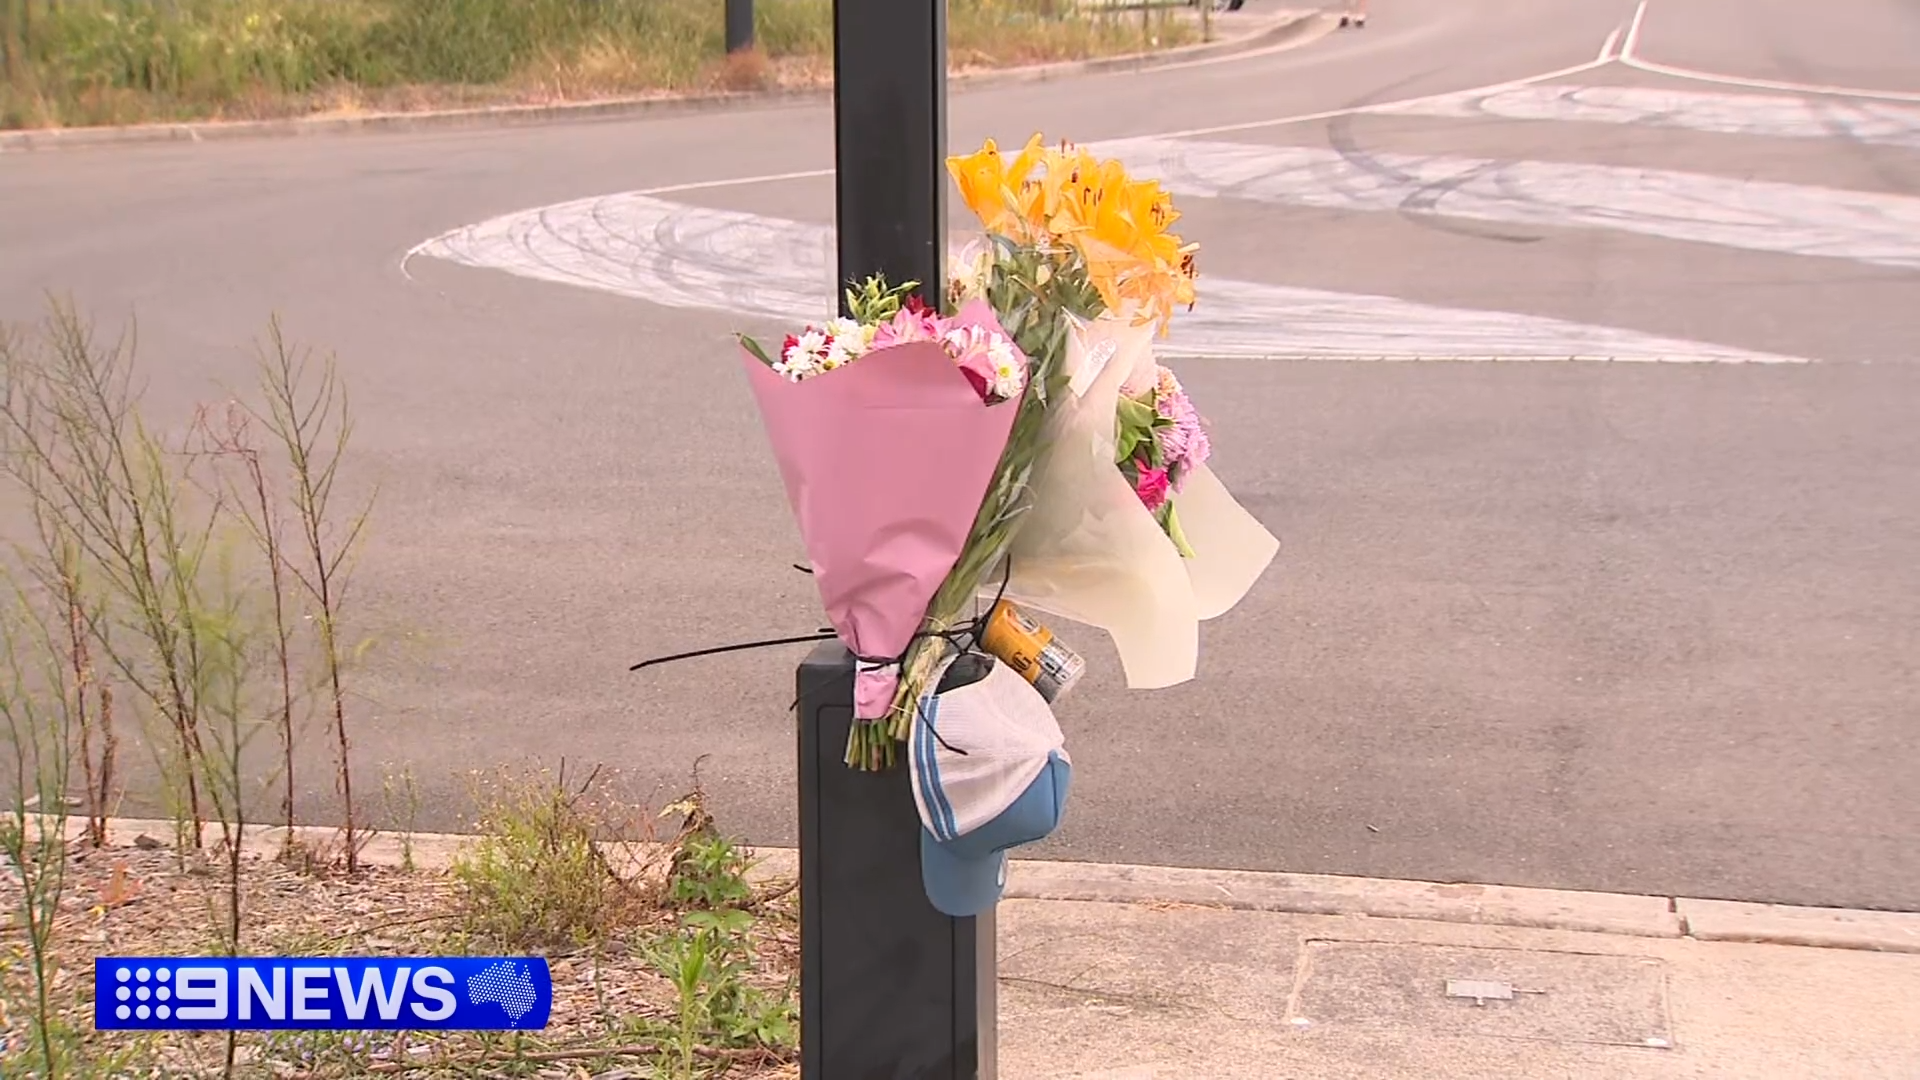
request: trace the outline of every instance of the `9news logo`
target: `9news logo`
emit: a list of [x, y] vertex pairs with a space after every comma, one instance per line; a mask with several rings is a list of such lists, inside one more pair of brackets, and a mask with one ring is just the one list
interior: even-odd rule
[[98, 958], [95, 964], [97, 1030], [504, 1030], [546, 1027], [552, 1004], [551, 974], [543, 958]]

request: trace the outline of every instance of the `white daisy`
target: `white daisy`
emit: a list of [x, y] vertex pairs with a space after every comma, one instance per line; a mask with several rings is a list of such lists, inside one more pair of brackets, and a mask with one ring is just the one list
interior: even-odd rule
[[849, 350], [849, 346], [858, 347], [857, 332], [845, 338], [835, 336], [829, 344], [821, 358], [820, 364], [822, 371], [831, 371], [843, 366], [859, 354]]
[[857, 320], [845, 317], [832, 319], [826, 328], [834, 343], [840, 344], [849, 355], [857, 355], [859, 343], [862, 339], [862, 327]]
[[987, 350], [988, 359], [994, 373], [993, 394], [1002, 400], [1016, 398], [1025, 387], [1026, 370], [1011, 342], [995, 334]]

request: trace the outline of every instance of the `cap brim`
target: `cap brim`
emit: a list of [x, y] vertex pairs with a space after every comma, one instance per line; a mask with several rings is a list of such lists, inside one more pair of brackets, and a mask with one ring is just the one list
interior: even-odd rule
[[979, 828], [947, 844], [936, 840], [923, 826], [921, 833], [921, 859], [925, 891], [935, 909], [951, 917], [972, 917], [994, 906], [1003, 895], [1006, 881], [1008, 849], [1043, 839], [1056, 830], [1063, 815], [1071, 778], [1071, 765], [1061, 754], [1053, 753], [1039, 776], [1006, 811]]
[[956, 853], [944, 847], [923, 829], [921, 836], [921, 862], [925, 891], [933, 907], [943, 914], [953, 917], [972, 917], [992, 908], [1004, 893], [1008, 858], [1005, 851], [992, 852], [984, 858]]

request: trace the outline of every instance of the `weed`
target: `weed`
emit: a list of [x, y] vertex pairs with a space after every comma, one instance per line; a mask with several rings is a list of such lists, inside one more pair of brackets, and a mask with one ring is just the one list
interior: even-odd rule
[[673, 930], [644, 949], [650, 962], [676, 989], [677, 1019], [670, 1025], [659, 1026], [655, 1034], [669, 1050], [657, 1067], [672, 1077], [692, 1080], [696, 1060], [721, 1050], [755, 1047], [776, 1050], [793, 1046], [797, 1019], [791, 989], [780, 995], [752, 984], [752, 942], [758, 899], [746, 876], [751, 864], [745, 852], [717, 829], [700, 787], [696, 761], [692, 793], [662, 810], [661, 817], [680, 815], [684, 822], [672, 845], [664, 892], [665, 904], [681, 913]]
[[297, 541], [281, 562], [307, 597], [320, 648], [320, 672], [336, 752], [336, 785], [343, 799], [343, 840], [347, 872], [357, 872], [359, 849], [356, 826], [344, 675], [354, 653], [341, 640], [341, 613], [347, 597], [353, 563], [371, 511], [372, 496], [335, 529], [333, 506], [336, 480], [353, 430], [347, 395], [332, 358], [325, 360], [316, 376], [309, 373], [310, 354], [289, 344], [276, 319], [270, 326], [270, 345], [261, 358], [261, 390], [266, 402], [265, 412], [256, 412], [284, 452]]
[[754, 893], [745, 876], [750, 867], [748, 860], [728, 838], [704, 834], [690, 837], [682, 843], [668, 880], [667, 902], [675, 908], [707, 912], [744, 908], [752, 902]]
[[[34, 530], [0, 572], [13, 603], [0, 612], [0, 718], [5, 721], [14, 813], [0, 823], [0, 850], [20, 887], [19, 914], [35, 984], [29, 1010], [39, 1077], [105, 1075], [73, 1072], [59, 1009], [52, 1000], [54, 923], [65, 887], [66, 786], [78, 760], [89, 841], [101, 845], [116, 780], [116, 685], [131, 687], [132, 713], [150, 728], [180, 865], [209, 866], [203, 831], [210, 818], [221, 830], [224, 882], [206, 926], [213, 949], [237, 955], [244, 945], [242, 842], [256, 777], [247, 770], [248, 746], [263, 728], [279, 731], [288, 774], [283, 810], [290, 816], [295, 666], [284, 583], [303, 587], [319, 631], [318, 683], [325, 689], [340, 755], [340, 786], [351, 802], [338, 614], [365, 512], [353, 516], [340, 536], [331, 529], [330, 496], [348, 433], [344, 397], [330, 367], [314, 386], [304, 380], [304, 360], [286, 348], [274, 326], [275, 352], [263, 361], [264, 421], [286, 450], [286, 488], [299, 538], [291, 550], [281, 544], [269, 475], [241, 427], [230, 425], [222, 442], [205, 422], [195, 426], [203, 444], [174, 445], [156, 434], [141, 415], [128, 339], [103, 345], [71, 306], [58, 303], [33, 333], [0, 326], [0, 472], [24, 498]], [[242, 484], [205, 475], [209, 465], [240, 461]], [[362, 840], [349, 813], [343, 851], [351, 869]], [[238, 1042], [227, 1037], [223, 1074], [234, 1075]], [[265, 574], [245, 553], [264, 554]]]
[[402, 854], [402, 869], [410, 873], [417, 869], [414, 857], [414, 840], [419, 804], [419, 795], [414, 776], [409, 766], [395, 771], [391, 764], [382, 768], [382, 799], [387, 817], [397, 830]]
[[249, 413], [231, 401], [219, 425], [203, 409], [194, 424], [202, 438], [206, 453], [238, 463], [239, 469], [221, 477], [222, 489], [264, 558], [271, 601], [272, 662], [279, 687], [273, 715], [281, 743], [283, 793], [280, 808], [289, 846], [296, 842], [294, 749], [296, 744], [294, 715], [293, 632], [288, 608], [283, 517], [275, 487], [263, 456], [254, 441]]
[[641, 884], [628, 881], [613, 868], [599, 841], [625, 838], [617, 807], [598, 785], [598, 769], [577, 786], [569, 786], [563, 765], [557, 776], [543, 768], [530, 777], [503, 776], [491, 784], [476, 783], [479, 837], [457, 856], [451, 871], [460, 894], [465, 928], [471, 935], [507, 947], [531, 949], [568, 949], [600, 944], [652, 903]]
[[[220, 951], [229, 956], [241, 955], [243, 932], [243, 843], [246, 821], [247, 776], [242, 758], [259, 725], [252, 697], [255, 681], [252, 670], [254, 644], [242, 593], [236, 588], [230, 559], [222, 553], [208, 603], [191, 615], [200, 623], [195, 634], [203, 649], [194, 666], [200, 682], [193, 688], [208, 720], [201, 762], [205, 770], [205, 787], [217, 809], [225, 859], [226, 885], [220, 896], [222, 903], [211, 919]], [[233, 1077], [238, 1046], [237, 1032], [226, 1032], [224, 1076]]]
[[654, 945], [647, 954], [655, 969], [672, 984], [676, 995], [676, 1018], [660, 1032], [669, 1049], [662, 1064], [676, 1080], [694, 1080], [696, 1060], [706, 1046], [786, 1048], [795, 1043], [797, 1018], [791, 994], [775, 994], [749, 983], [752, 967], [748, 939], [753, 917], [742, 910], [695, 913], [685, 916], [679, 929]]
[[70, 1042], [59, 1026], [51, 994], [58, 975], [53, 954], [53, 935], [66, 887], [65, 782], [69, 766], [70, 726], [58, 704], [66, 695], [46, 692], [46, 679], [64, 674], [57, 663], [40, 665], [52, 670], [35, 670], [36, 662], [48, 656], [48, 651], [34, 648], [34, 638], [53, 640], [45, 620], [23, 599], [0, 623], [0, 659], [7, 666], [0, 687], [0, 719], [4, 720], [13, 773], [11, 811], [0, 823], [0, 850], [21, 891], [16, 916], [26, 941], [25, 957], [30, 979], [29, 1055], [49, 1078], [62, 1072]]
[[44, 535], [55, 536], [100, 583], [99, 605], [91, 610], [93, 643], [103, 648], [117, 676], [125, 680], [164, 725], [169, 735], [151, 742], [160, 751], [180, 849], [199, 848], [206, 816], [201, 788], [202, 708], [195, 691], [205, 675], [200, 670], [199, 574], [214, 522], [206, 508], [191, 505], [181, 481], [182, 463], [143, 422], [135, 410], [130, 347], [123, 341], [104, 347], [70, 306], [56, 304], [38, 336], [0, 336], [0, 374], [6, 384], [0, 411], [5, 470], [24, 492]]

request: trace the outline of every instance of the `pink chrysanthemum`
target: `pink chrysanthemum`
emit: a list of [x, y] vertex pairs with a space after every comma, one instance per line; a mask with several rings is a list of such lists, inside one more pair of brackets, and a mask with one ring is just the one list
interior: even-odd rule
[[1183, 486], [1186, 475], [1191, 469], [1205, 463], [1211, 452], [1210, 441], [1201, 418], [1171, 370], [1160, 366], [1155, 391], [1155, 409], [1159, 416], [1174, 421], [1172, 426], [1160, 429], [1156, 434], [1164, 460], [1175, 479], [1176, 490]]

